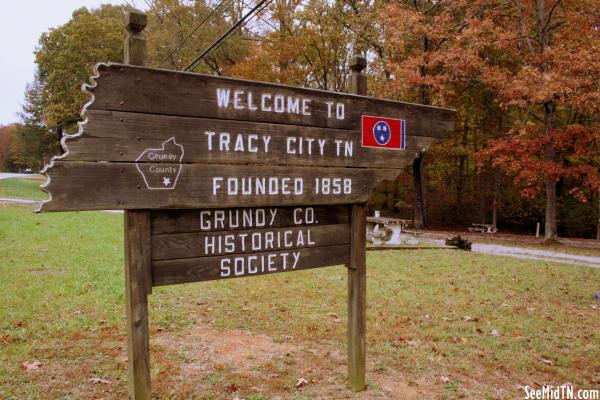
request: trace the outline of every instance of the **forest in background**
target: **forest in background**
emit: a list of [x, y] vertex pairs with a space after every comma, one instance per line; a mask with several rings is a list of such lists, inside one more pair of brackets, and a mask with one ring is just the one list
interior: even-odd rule
[[[446, 140], [423, 154], [393, 182], [386, 182], [373, 194], [369, 206], [385, 215], [414, 219], [416, 227], [465, 227], [473, 223], [492, 223], [503, 231], [534, 232], [536, 223], [541, 223], [547, 241], [559, 235], [600, 239], [600, 4], [597, 0], [369, 0], [273, 0], [191, 70], [197, 72], [346, 92], [349, 74], [348, 61], [353, 54], [365, 54], [368, 59], [369, 96], [454, 108], [458, 111], [456, 129]], [[14, 171], [27, 168], [38, 170], [54, 155], [60, 153], [59, 141], [64, 133], [73, 133], [80, 118], [79, 113], [87, 98], [79, 89], [91, 74], [91, 67], [98, 61], [122, 62], [126, 6], [104, 5], [97, 9], [76, 9], [68, 23], [43, 33], [34, 54], [38, 69], [34, 80], [26, 89], [26, 101], [19, 124], [0, 127], [0, 169]], [[180, 70], [189, 66], [197, 56], [255, 5], [240, 0], [147, 0], [149, 66]]]

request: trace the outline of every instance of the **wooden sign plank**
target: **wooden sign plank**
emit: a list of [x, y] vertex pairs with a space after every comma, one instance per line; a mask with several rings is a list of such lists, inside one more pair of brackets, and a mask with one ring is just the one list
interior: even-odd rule
[[343, 264], [350, 262], [349, 252], [350, 246], [346, 244], [272, 252], [267, 252], [222, 256], [153, 261], [152, 266], [152, 281], [154, 286], [169, 285], [174, 284], [259, 275], [274, 273], [285, 272]]
[[215, 230], [226, 230], [230, 231], [264, 227], [273, 228], [296, 226], [315, 226], [339, 224], [346, 224], [350, 222], [349, 205], [335, 205], [331, 206], [291, 207], [251, 208], [241, 208], [194, 210], [155, 210], [151, 212], [152, 235], [157, 235], [173, 233], [201, 232]]
[[445, 137], [454, 124], [454, 111], [446, 109], [401, 102], [369, 98], [362, 96], [235, 79], [110, 63], [96, 65], [99, 73], [98, 85], [93, 89], [95, 100], [88, 108], [92, 109], [225, 119], [359, 130], [361, 115], [374, 115], [405, 119], [409, 130], [409, 135], [427, 135], [440, 138]]
[[243, 121], [168, 116], [138, 113], [88, 110], [85, 134], [67, 141], [69, 152], [63, 160], [74, 161], [98, 161], [135, 162], [146, 149], [159, 147], [171, 137], [184, 149], [182, 163], [253, 164], [367, 167], [374, 168], [402, 168], [412, 161], [417, 153], [437, 142], [438, 138], [427, 136], [408, 136], [405, 150], [391, 152], [361, 145], [362, 134], [361, 130], [349, 130], [313, 127], [300, 129], [294, 125], [259, 123]]
[[308, 247], [325, 246], [350, 243], [350, 224], [338, 224], [307, 227], [288, 227], [269, 229], [260, 229], [229, 231], [218, 231], [154, 235], [152, 237], [152, 260], [160, 260], [190, 258], [233, 254], [240, 251], [246, 254], [263, 251], [266, 249], [274, 251], [296, 249]]
[[244, 207], [278, 205], [346, 204], [367, 201], [374, 183], [383, 179], [394, 179], [398, 172], [394, 170], [347, 168], [329, 168], [254, 166], [239, 167], [234, 165], [170, 164], [99, 163], [55, 161], [52, 171], [52, 178], [45, 189], [53, 194], [52, 200], [42, 204], [45, 211], [112, 209], [202, 208], [209, 207], [239, 206]]
[[[98, 64], [92, 85], [84, 86], [93, 96], [81, 113], [85, 119], [76, 135], [65, 136], [61, 142], [66, 154], [54, 158], [44, 171], [49, 180], [41, 187], [51, 195], [39, 208], [44, 211], [227, 207], [240, 206], [342, 204], [365, 202], [378, 181], [396, 178], [399, 169], [409, 165], [417, 155], [446, 135], [453, 125], [454, 111], [432, 107], [345, 94], [120, 64]], [[275, 191], [265, 190], [265, 181], [276, 186]], [[236, 185], [232, 193], [230, 183]]]

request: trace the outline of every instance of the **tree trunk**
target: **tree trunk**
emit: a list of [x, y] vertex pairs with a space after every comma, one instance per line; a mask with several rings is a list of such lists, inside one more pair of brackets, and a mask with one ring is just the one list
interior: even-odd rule
[[556, 182], [553, 178], [549, 177], [546, 180], [546, 202], [545, 225], [545, 241], [550, 242], [555, 241], [557, 236], [556, 208]]
[[494, 229], [498, 228], [497, 227], [497, 213], [498, 201], [500, 184], [499, 183], [499, 175], [498, 171], [494, 171], [494, 187], [492, 205], [492, 224]]
[[[422, 229], [425, 225], [425, 192], [424, 161], [423, 153], [420, 153], [418, 158], [415, 159], [413, 163], [413, 177], [414, 205], [413, 224], [416, 229]], [[425, 85], [420, 85], [419, 90], [419, 100], [420, 104], [428, 105], [430, 101]], [[428, 51], [428, 45], [429, 43], [427, 37], [423, 37], [422, 42], [422, 49], [424, 52]], [[420, 72], [421, 76], [426, 76], [428, 72], [426, 66], [420, 66]]]
[[600, 190], [598, 193], [598, 216], [597, 231], [597, 235], [596, 239], [600, 241]]
[[[556, 203], [556, 192], [557, 186], [556, 179], [551, 175], [546, 172], [545, 186], [546, 190], [546, 207], [545, 230], [545, 241], [555, 241], [557, 236]], [[553, 128], [554, 104], [551, 100], [544, 103], [544, 109], [545, 135], [549, 136]], [[552, 141], [546, 145], [546, 160], [553, 163], [555, 159], [555, 152]]]
[[479, 202], [479, 208], [480, 224], [486, 224], [486, 202], [485, 179], [484, 172], [480, 170], [478, 180]]
[[456, 212], [454, 218], [457, 223], [462, 222], [463, 214], [463, 192], [465, 180], [465, 166], [467, 161], [466, 148], [468, 140], [467, 141], [469, 128], [466, 119], [463, 124], [463, 131], [461, 145], [462, 143], [462, 152], [459, 157], [459, 162], [457, 167], [456, 176]]
[[425, 182], [423, 172], [424, 157], [422, 153], [413, 161], [413, 175], [414, 197], [414, 207], [413, 224], [416, 229], [422, 229], [425, 225], [425, 206], [424, 183]]

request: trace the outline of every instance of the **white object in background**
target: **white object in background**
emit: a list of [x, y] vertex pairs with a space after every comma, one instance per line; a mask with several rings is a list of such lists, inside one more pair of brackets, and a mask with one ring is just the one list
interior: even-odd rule
[[380, 232], [379, 228], [379, 224], [375, 224], [375, 227], [373, 228], [372, 235], [372, 243], [375, 245], [380, 245], [383, 243], [381, 239], [385, 234], [385, 232]]

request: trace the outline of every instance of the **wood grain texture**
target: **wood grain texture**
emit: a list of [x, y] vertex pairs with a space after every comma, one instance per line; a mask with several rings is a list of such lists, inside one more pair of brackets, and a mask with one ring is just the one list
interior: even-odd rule
[[[407, 120], [407, 135], [427, 135], [437, 137], [445, 137], [454, 124], [455, 112], [451, 110], [395, 101], [368, 98], [360, 96], [280, 85], [197, 74], [138, 67], [111, 63], [99, 67], [100, 77], [94, 92], [96, 99], [89, 109], [138, 112], [156, 114], [232, 119], [259, 122], [267, 122], [359, 130], [360, 126], [360, 116], [365, 114], [401, 118]], [[299, 96], [311, 99], [311, 115], [255, 111], [234, 109], [233, 106], [226, 108], [217, 107], [216, 98], [216, 87], [224, 89], [254, 91], [256, 103], [260, 93], [287, 96]], [[328, 118], [326, 101], [332, 101], [345, 104], [345, 119]]]
[[[242, 207], [282, 205], [341, 204], [366, 202], [372, 189], [379, 180], [396, 178], [397, 170], [346, 168], [329, 168], [319, 169], [307, 167], [280, 167], [244, 166], [186, 164], [180, 165], [160, 164], [161, 168], [172, 167], [179, 172], [175, 188], [171, 190], [149, 190], [142, 175], [134, 163], [100, 163], [56, 161], [52, 170], [52, 179], [45, 189], [53, 194], [52, 201], [42, 205], [44, 211], [115, 209], [152, 209], [165, 208]], [[274, 177], [280, 188], [283, 184], [281, 178], [290, 178], [290, 182], [297, 178], [303, 178], [303, 189], [301, 194], [242, 194], [241, 180], [239, 180], [238, 195], [228, 195], [224, 186], [213, 195], [213, 177], [223, 177], [222, 185], [230, 178], [263, 178]], [[315, 178], [332, 178], [351, 179], [351, 194], [329, 194], [315, 193]], [[156, 185], [160, 185], [162, 175], [158, 174], [152, 177]], [[171, 183], [175, 181], [173, 174], [170, 174]]]
[[137, 400], [150, 400], [150, 370], [149, 347], [148, 312], [147, 297], [152, 287], [150, 269], [151, 261], [150, 216], [148, 211], [137, 210], [125, 212], [125, 276], [126, 292], [125, 296], [127, 320], [127, 337], [129, 385], [130, 398]]
[[[246, 273], [242, 275], [236, 275], [232, 272], [228, 277], [221, 277], [221, 260], [225, 258], [232, 260], [236, 257], [246, 258], [252, 256], [258, 257], [285, 253], [281, 251], [257, 253], [249, 255], [236, 255], [193, 258], [173, 260], [154, 261], [152, 265], [152, 283], [156, 286], [221, 279], [227, 279], [236, 277], [261, 275], [267, 273], [287, 272], [349, 263], [349, 245], [336, 245], [331, 246], [297, 249], [292, 252], [299, 252], [299, 259], [295, 269], [288, 266], [285, 270], [282, 265], [280, 257], [277, 257], [272, 271], [258, 269], [256, 273]], [[290, 259], [292, 251], [285, 251]]]
[[[125, 265], [127, 328], [128, 374], [129, 400], [150, 400], [151, 395], [148, 314], [148, 306], [147, 297], [152, 290], [151, 273], [151, 229], [150, 212], [136, 210], [124, 213], [125, 243]], [[146, 66], [146, 38], [143, 32], [147, 22], [146, 15], [133, 9], [127, 14], [126, 27], [129, 33], [124, 45], [124, 58], [126, 62]]]
[[[308, 247], [325, 246], [350, 243], [350, 224], [344, 224], [306, 227], [290, 227], [267, 229], [256, 229], [232, 231], [218, 231], [152, 235], [152, 261], [160, 260], [190, 258], [233, 254], [240, 249], [246, 254], [265, 251], [265, 234], [269, 232], [274, 236], [273, 245], [269, 247], [270, 251], [288, 250]], [[229, 247], [225, 247], [226, 236], [231, 238]], [[289, 240], [286, 245], [283, 234]], [[302, 243], [298, 244], [299, 235]], [[222, 243], [219, 247], [219, 238]]]
[[347, 329], [348, 351], [348, 379], [351, 389], [355, 391], [360, 391], [366, 388], [365, 368], [366, 358], [366, 204], [354, 204], [351, 210], [351, 230], [352, 234], [350, 252], [350, 261], [348, 267], [348, 325]]
[[[351, 205], [351, 222], [350, 261], [347, 265], [348, 275], [348, 315], [347, 328], [348, 382], [351, 389], [356, 392], [366, 389], [366, 224], [367, 210], [366, 203]], [[367, 91], [367, 78], [362, 72], [367, 66], [367, 58], [360, 56], [354, 56], [350, 64], [351, 72], [351, 92], [365, 95]]]
[[[208, 210], [197, 209], [193, 210], [155, 210], [151, 211], [152, 229], [152, 235], [206, 231], [201, 226], [201, 212], [206, 211], [211, 211], [210, 217], [214, 225], [215, 212], [225, 214], [224, 225], [218, 227], [232, 231], [248, 228], [243, 225], [244, 213], [248, 213], [256, 219], [256, 212], [262, 210], [269, 220], [267, 223], [269, 228], [275, 228], [295, 226], [317, 226], [335, 224], [347, 224], [350, 220], [348, 205], [335, 205], [331, 206], [293, 207], [247, 208], [214, 209]], [[230, 224], [230, 219], [234, 221], [234, 226]], [[300, 218], [302, 218], [302, 223], [298, 224]], [[305, 219], [311, 222], [305, 224]], [[236, 222], [239, 218], [242, 222]], [[276, 215], [271, 218], [272, 213]], [[212, 226], [206, 229], [213, 229]], [[309, 213], [307, 218], [306, 213]]]
[[[184, 148], [183, 163], [257, 164], [364, 167], [375, 168], [402, 168], [410, 164], [417, 154], [437, 142], [438, 138], [427, 136], [408, 136], [405, 150], [378, 149], [361, 146], [362, 134], [361, 130], [349, 130], [251, 122], [120, 112], [91, 110], [87, 112], [88, 121], [85, 127], [85, 134], [68, 141], [69, 152], [65, 159], [71, 161], [103, 161], [134, 162], [145, 149], [159, 147], [163, 142], [172, 137]], [[235, 151], [234, 146], [238, 135], [242, 135], [244, 150], [248, 145], [248, 135], [256, 135], [251, 144], [257, 148], [257, 152]], [[222, 133], [228, 133], [231, 140], [228, 151], [219, 151], [219, 138]], [[346, 142], [352, 142], [352, 156], [345, 156], [344, 147]], [[324, 140], [322, 155], [318, 139]], [[215, 132], [210, 137], [204, 132]], [[292, 141], [288, 144], [288, 137], [293, 137]], [[268, 145], [263, 144], [268, 136]], [[288, 153], [288, 146], [294, 153]]]

